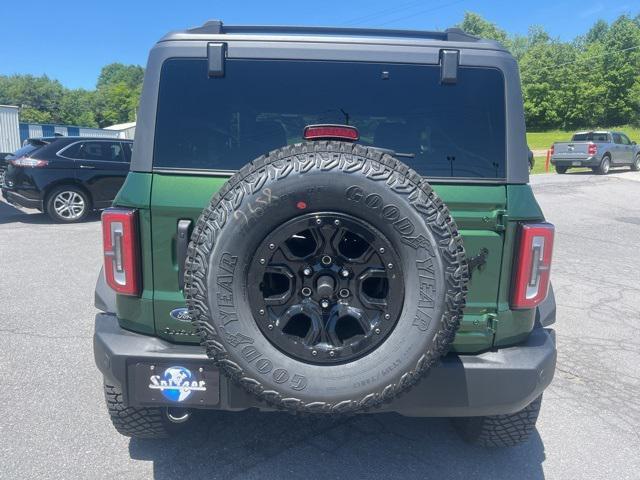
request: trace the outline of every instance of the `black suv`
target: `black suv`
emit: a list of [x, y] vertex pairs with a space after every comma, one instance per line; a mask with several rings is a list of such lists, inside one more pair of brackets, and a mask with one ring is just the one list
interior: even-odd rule
[[2, 188], [2, 194], [8, 202], [25, 207], [38, 209], [46, 213], [54, 220], [69, 223], [81, 221], [92, 209], [101, 209], [110, 206], [128, 173], [133, 142], [128, 140], [79, 137], [46, 137], [27, 140], [23, 147], [7, 158], [7, 169]]

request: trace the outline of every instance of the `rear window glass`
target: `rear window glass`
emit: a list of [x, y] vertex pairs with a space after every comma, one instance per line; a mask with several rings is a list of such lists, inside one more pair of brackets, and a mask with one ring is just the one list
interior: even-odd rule
[[36, 142], [28, 141], [25, 145], [17, 150], [13, 154], [6, 157], [8, 159], [18, 158], [20, 157], [27, 156], [31, 155], [37, 151], [37, 150], [46, 145], [46, 143], [42, 142]]
[[314, 124], [348, 124], [359, 128], [361, 143], [389, 149], [402, 154], [402, 160], [423, 175], [441, 177], [503, 178], [505, 174], [505, 119], [504, 82], [501, 72], [495, 69], [460, 67], [457, 85], [441, 85], [439, 66], [307, 61], [227, 60], [224, 78], [209, 78], [206, 59], [171, 59], [164, 63], [161, 76], [155, 134], [154, 168], [236, 170], [254, 158], [275, 148], [301, 141], [304, 126]]
[[604, 133], [597, 133], [589, 132], [591, 133], [586, 133], [574, 134], [572, 138], [573, 141], [583, 141], [604, 142], [608, 142], [609, 140], [608, 134]]

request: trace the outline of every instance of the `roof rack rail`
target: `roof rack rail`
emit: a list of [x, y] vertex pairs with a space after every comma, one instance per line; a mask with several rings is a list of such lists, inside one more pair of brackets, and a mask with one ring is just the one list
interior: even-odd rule
[[481, 39], [468, 34], [458, 28], [449, 28], [443, 31], [431, 31], [363, 28], [341, 27], [291, 26], [252, 25], [225, 25], [219, 20], [211, 20], [206, 22], [201, 26], [188, 29], [186, 32], [200, 34], [248, 34], [252, 33], [275, 34], [301, 34], [338, 35], [369, 36], [419, 38], [458, 42], [476, 42]]

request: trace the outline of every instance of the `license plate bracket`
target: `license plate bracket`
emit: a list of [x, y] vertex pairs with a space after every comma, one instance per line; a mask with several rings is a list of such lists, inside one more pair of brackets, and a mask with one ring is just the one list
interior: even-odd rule
[[164, 363], [139, 362], [129, 366], [130, 389], [137, 404], [148, 405], [168, 405], [198, 407], [208, 407], [218, 405], [220, 401], [219, 371], [211, 365], [186, 362]]

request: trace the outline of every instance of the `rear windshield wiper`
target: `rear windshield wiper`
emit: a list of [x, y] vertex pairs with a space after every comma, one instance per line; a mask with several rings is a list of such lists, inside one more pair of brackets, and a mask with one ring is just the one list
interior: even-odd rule
[[385, 153], [387, 153], [390, 155], [402, 158], [415, 158], [417, 154], [413, 153], [409, 153], [395, 152], [397, 151], [391, 149], [374, 146], [370, 148], [374, 148]]

